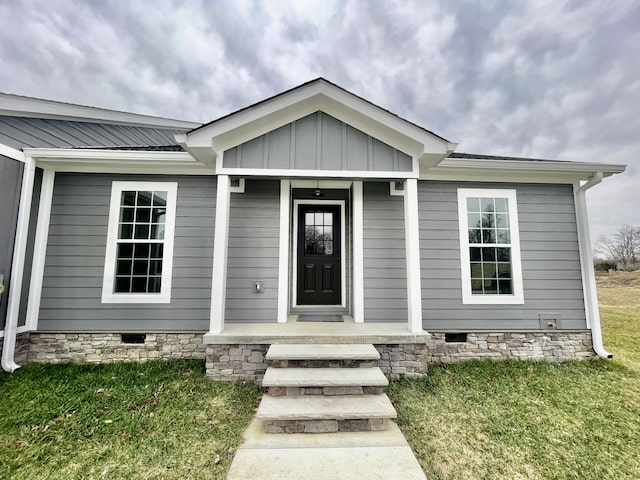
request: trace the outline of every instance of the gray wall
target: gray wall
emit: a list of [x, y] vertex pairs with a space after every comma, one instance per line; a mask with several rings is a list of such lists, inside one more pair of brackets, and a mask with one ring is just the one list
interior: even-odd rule
[[[515, 184], [486, 184], [420, 181], [419, 186], [419, 215], [423, 312], [423, 325], [426, 330], [500, 331], [509, 330], [539, 330], [539, 313], [561, 313], [561, 327], [565, 329], [582, 329], [586, 327], [573, 194], [571, 185]], [[516, 188], [517, 194], [525, 305], [462, 305], [457, 196], [458, 187], [469, 188]]]
[[310, 170], [392, 171], [405, 172], [412, 170], [412, 161], [409, 156], [322, 112], [317, 112], [224, 152], [224, 167], [231, 168], [305, 169]]
[[407, 322], [406, 250], [404, 230], [404, 206], [403, 197], [389, 195], [389, 182], [365, 182], [363, 186], [364, 200], [363, 211], [364, 223], [363, 227], [364, 247], [364, 286], [365, 322]]
[[0, 298], [0, 330], [4, 328], [10, 284], [11, 265], [13, 256], [13, 251], [22, 177], [23, 163], [4, 156], [0, 156], [0, 204], [3, 208], [0, 208], [0, 273], [4, 275], [4, 282], [6, 289]]
[[[280, 181], [246, 180], [244, 194], [231, 193], [227, 271], [226, 322], [277, 322], [277, 316], [279, 247], [279, 219]], [[252, 292], [252, 283], [256, 279], [264, 282], [264, 293], [258, 294]]]
[[[216, 186], [216, 178], [208, 176], [179, 176], [57, 174], [55, 183], [38, 330], [43, 331], [114, 331], [205, 331], [209, 328]], [[102, 283], [111, 187], [111, 181], [178, 181], [178, 188], [171, 304], [101, 304]]]

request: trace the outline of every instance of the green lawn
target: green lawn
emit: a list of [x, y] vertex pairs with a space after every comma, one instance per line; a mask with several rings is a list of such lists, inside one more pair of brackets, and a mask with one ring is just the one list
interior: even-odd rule
[[204, 374], [203, 362], [171, 362], [128, 363], [94, 366], [29, 364], [13, 374], [0, 374], [0, 478], [23, 479], [152, 479], [220, 479], [224, 478], [244, 429], [253, 415], [259, 392], [254, 386], [238, 383], [220, 383], [209, 381]]
[[497, 362], [486, 361], [431, 367], [427, 378], [392, 382], [389, 391], [399, 415], [398, 421], [429, 479], [635, 479], [640, 479], [640, 289], [637, 285], [600, 285], [599, 291], [605, 344], [615, 355], [615, 360], [582, 361], [558, 365], [542, 362], [517, 361]]

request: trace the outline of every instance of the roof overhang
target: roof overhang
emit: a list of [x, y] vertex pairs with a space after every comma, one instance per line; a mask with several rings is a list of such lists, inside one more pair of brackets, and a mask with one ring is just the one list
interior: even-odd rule
[[595, 173], [600, 172], [606, 177], [624, 172], [627, 165], [617, 164], [561, 161], [527, 160], [520, 159], [506, 160], [446, 158], [436, 166], [429, 168], [420, 168], [420, 179], [429, 180], [474, 181], [511, 181], [539, 183], [570, 183], [587, 180], [592, 177]]
[[92, 149], [70, 149], [26, 148], [22, 150], [25, 155], [35, 159], [39, 167], [52, 169], [56, 171], [65, 172], [93, 173], [188, 174], [201, 174], [212, 175], [214, 171], [212, 167], [196, 160], [188, 152], [169, 152], [155, 151]]
[[318, 79], [231, 114], [182, 135], [176, 135], [176, 141], [197, 159], [210, 165], [215, 165], [217, 158], [225, 151], [316, 112], [321, 111], [409, 155], [426, 167], [436, 165], [454, 150], [457, 145], [353, 94], [332, 83], [322, 79]]

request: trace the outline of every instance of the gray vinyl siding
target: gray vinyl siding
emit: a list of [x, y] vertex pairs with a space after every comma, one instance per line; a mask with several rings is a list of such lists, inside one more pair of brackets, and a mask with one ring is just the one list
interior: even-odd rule
[[100, 123], [4, 116], [0, 116], [0, 143], [19, 149], [23, 147], [54, 147], [58, 148], [124, 146], [176, 145], [174, 134], [185, 133], [189, 129], [131, 126]]
[[0, 330], [4, 329], [10, 284], [10, 279], [17, 218], [18, 212], [23, 166], [24, 164], [16, 160], [4, 156], [0, 156], [0, 204], [4, 208], [0, 208], [0, 274], [4, 274], [4, 281], [5, 289], [4, 293], [0, 295]]
[[[216, 178], [208, 176], [178, 176], [64, 174], [56, 174], [38, 329], [42, 331], [75, 331], [80, 332], [103, 331], [119, 332], [134, 331], [146, 332], [159, 331], [206, 331], [209, 327], [216, 188]], [[101, 304], [103, 272], [112, 181], [178, 181], [171, 304]]]
[[365, 322], [407, 322], [407, 312], [406, 256], [404, 226], [404, 205], [402, 196], [389, 196], [389, 182], [365, 182], [363, 186], [364, 202], [363, 206], [364, 288]]
[[412, 161], [411, 157], [322, 112], [312, 114], [224, 152], [224, 167], [229, 168], [326, 170], [370, 171], [408, 172], [412, 170]]
[[[426, 330], [498, 331], [511, 330], [539, 330], [539, 313], [553, 313], [561, 315], [560, 325], [562, 329], [585, 329], [586, 325], [572, 185], [518, 184], [488, 184], [421, 181], [418, 187], [422, 290], [423, 325]], [[525, 303], [521, 305], [462, 305], [457, 188], [495, 188], [516, 189], [517, 195], [524, 295]]]
[[[277, 322], [279, 250], [279, 229], [280, 181], [270, 181], [252, 180], [246, 179], [244, 194], [231, 194], [227, 267], [226, 302], [225, 322]], [[253, 281], [262, 281], [264, 285], [264, 293], [253, 293], [252, 288]]]

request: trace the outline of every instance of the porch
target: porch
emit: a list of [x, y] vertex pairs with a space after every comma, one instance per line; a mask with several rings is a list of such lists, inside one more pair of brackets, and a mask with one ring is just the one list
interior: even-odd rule
[[207, 345], [215, 344], [222, 345], [242, 344], [249, 345], [283, 343], [312, 344], [380, 344], [384, 345], [397, 344], [426, 344], [430, 338], [430, 334], [424, 331], [410, 333], [405, 322], [369, 323], [356, 323], [350, 315], [343, 315], [343, 322], [304, 322], [298, 321], [298, 315], [289, 315], [287, 323], [226, 323], [224, 330], [220, 333], [206, 333], [203, 338], [203, 343]]

